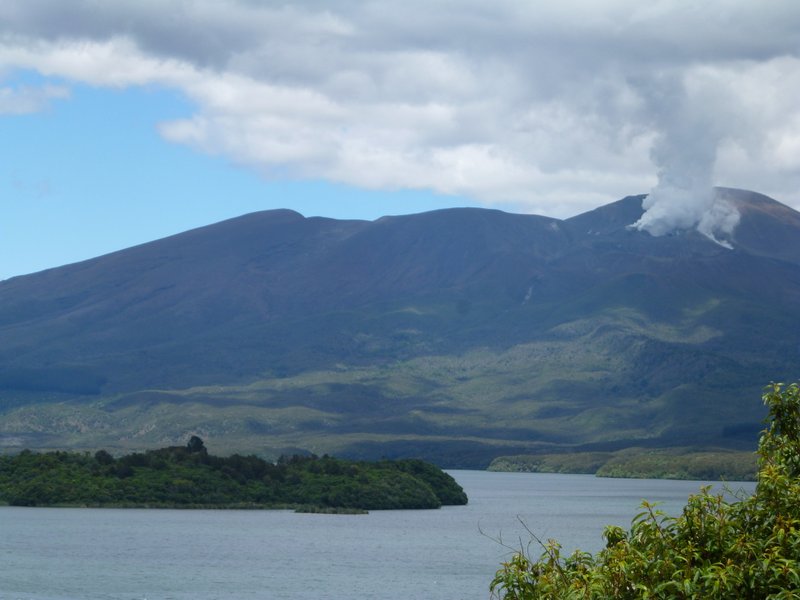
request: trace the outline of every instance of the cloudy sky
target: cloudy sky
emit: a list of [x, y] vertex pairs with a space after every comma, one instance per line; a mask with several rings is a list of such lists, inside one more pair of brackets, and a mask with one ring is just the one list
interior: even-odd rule
[[207, 0], [30, 0], [0, 4], [0, 279], [79, 260], [255, 210], [289, 207], [308, 215], [366, 219], [452, 206], [484, 206], [563, 218], [633, 194], [654, 190], [648, 230], [656, 234], [673, 226], [702, 227], [709, 200], [694, 201], [711, 184], [754, 189], [800, 209], [800, 5], [794, 0], [749, 1], [607, 0], [602, 1], [408, 0], [403, 2]]

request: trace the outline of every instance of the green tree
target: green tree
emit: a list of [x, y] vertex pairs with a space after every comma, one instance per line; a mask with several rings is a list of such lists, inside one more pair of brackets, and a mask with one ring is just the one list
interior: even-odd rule
[[203, 440], [199, 437], [195, 435], [192, 435], [187, 444], [188, 451], [191, 453], [207, 453]]
[[97, 463], [104, 466], [113, 464], [114, 460], [113, 456], [105, 450], [101, 449], [95, 453], [94, 457]]
[[290, 505], [328, 509], [436, 508], [443, 504], [465, 504], [467, 500], [460, 487], [450, 476], [431, 466], [382, 461], [378, 463], [357, 463], [333, 458], [295, 457], [274, 465], [256, 456], [209, 456], [200, 438], [194, 437], [187, 446], [173, 446], [114, 458], [106, 451], [100, 449], [95, 455], [63, 452], [35, 453], [23, 451], [16, 455], [0, 455], [0, 504], [35, 506], [70, 505], [115, 506], [227, 507], [283, 506]]
[[627, 532], [618, 527], [607, 527], [604, 533], [606, 547], [596, 555], [577, 551], [565, 557], [556, 541], [541, 542], [543, 551], [538, 560], [518, 551], [497, 573], [490, 586], [493, 596], [506, 600], [623, 598], [628, 599], [718, 598], [727, 599], [800, 598], [800, 412], [800, 388], [796, 385], [771, 384], [766, 390], [763, 399], [769, 410], [767, 425], [759, 440], [759, 468], [756, 491], [753, 495], [729, 503], [722, 494], [712, 494], [707, 487], [690, 497], [680, 517], [668, 517], [647, 501]]

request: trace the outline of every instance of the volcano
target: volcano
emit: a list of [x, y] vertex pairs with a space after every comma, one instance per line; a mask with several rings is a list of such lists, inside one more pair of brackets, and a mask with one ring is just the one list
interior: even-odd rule
[[448, 466], [480, 466], [501, 453], [689, 445], [750, 448], [763, 415], [759, 392], [770, 381], [797, 379], [800, 340], [800, 213], [754, 191], [723, 190], [742, 215], [728, 249], [691, 230], [658, 237], [628, 227], [641, 217], [643, 196], [632, 196], [566, 220], [480, 209], [452, 209], [367, 221], [308, 218], [287, 209], [246, 215], [90, 260], [0, 282], [0, 449], [39, 448], [144, 449], [177, 443], [199, 434], [213, 451], [252, 452], [269, 456], [292, 450], [369, 457], [421, 456]]

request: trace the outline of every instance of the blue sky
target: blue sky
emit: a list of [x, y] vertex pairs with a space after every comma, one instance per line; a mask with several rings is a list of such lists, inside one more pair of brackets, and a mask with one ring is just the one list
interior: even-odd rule
[[[371, 190], [320, 180], [267, 179], [252, 169], [234, 164], [224, 156], [213, 156], [165, 141], [157, 131], [157, 123], [191, 114], [192, 105], [178, 93], [155, 86], [122, 90], [71, 85], [69, 98], [57, 100], [40, 112], [0, 117], [0, 189], [5, 217], [0, 223], [0, 279], [75, 262], [254, 211], [289, 207], [305, 215], [373, 220], [386, 214], [404, 214], [447, 207], [479, 205], [467, 198], [421, 190]], [[6, 79], [6, 86], [40, 84], [44, 79], [27, 71]]]
[[710, 191], [715, 184], [757, 190], [798, 209], [800, 205], [800, 7], [795, 0], [775, 0], [766, 5], [745, 0], [709, 0], [705, 2], [616, 0], [533, 3], [510, 0], [408, 0], [402, 3], [299, 0], [286, 4], [231, 0], [92, 1], [30, 0], [0, 4], [0, 279], [70, 263], [252, 211], [288, 207], [307, 215], [365, 219], [457, 206], [478, 206], [565, 218], [632, 194], [650, 193], [644, 217], [636, 226], [654, 235], [694, 227], [710, 237], [735, 231], [738, 214]]

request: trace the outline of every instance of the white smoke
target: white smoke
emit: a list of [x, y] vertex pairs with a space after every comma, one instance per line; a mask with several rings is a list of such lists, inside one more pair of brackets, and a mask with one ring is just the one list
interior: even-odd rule
[[677, 231], [694, 229], [721, 246], [732, 249], [732, 244], [725, 238], [730, 238], [740, 219], [739, 211], [712, 187], [692, 187], [682, 188], [659, 183], [643, 201], [644, 214], [632, 227], [649, 233], [654, 236], [661, 236]]
[[718, 192], [712, 191], [713, 198], [711, 203], [702, 215], [700, 220], [696, 227], [697, 231], [704, 235], [713, 241], [729, 249], [733, 248], [732, 244], [721, 236], [730, 238], [739, 222], [740, 216], [738, 209], [724, 198]]
[[654, 125], [659, 133], [651, 151], [651, 158], [658, 168], [658, 183], [643, 202], [644, 215], [630, 227], [658, 236], [666, 235], [675, 231], [696, 230], [713, 241], [727, 248], [732, 247], [728, 240], [739, 221], [739, 210], [714, 190], [713, 175], [717, 152], [726, 127], [724, 111], [719, 102], [725, 101], [701, 86], [694, 85], [690, 95], [684, 82], [671, 78], [662, 78], [657, 81], [638, 82], [642, 95], [652, 114], [656, 115]]

